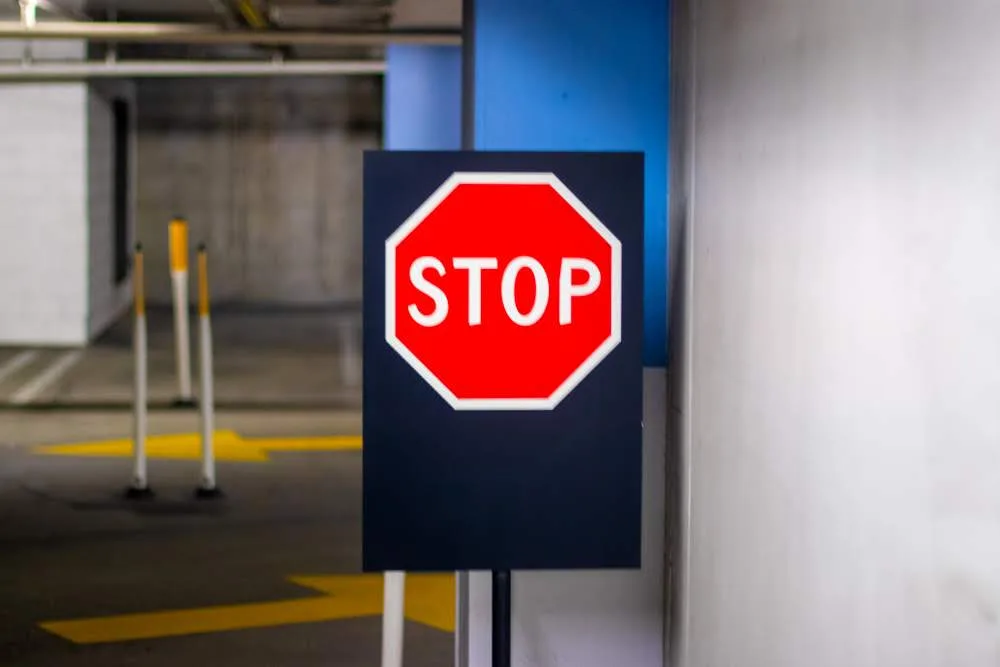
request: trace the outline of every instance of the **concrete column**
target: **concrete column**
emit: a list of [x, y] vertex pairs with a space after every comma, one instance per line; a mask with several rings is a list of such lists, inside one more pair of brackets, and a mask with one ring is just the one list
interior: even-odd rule
[[0, 225], [0, 306], [4, 316], [0, 321], [0, 344], [74, 346], [88, 342], [88, 160], [87, 85], [80, 82], [0, 84], [0, 153], [4, 158], [0, 167], [0, 195], [7, 221]]
[[680, 634], [683, 667], [897, 667], [985, 667], [1000, 662], [1000, 134], [1000, 4], [975, 0], [829, 1], [698, 0], [693, 12], [694, 84], [691, 231], [693, 238], [688, 328], [687, 579]]
[[[0, 323], [0, 344], [72, 346], [84, 344], [89, 339], [88, 314], [88, 216], [89, 164], [88, 85], [82, 82], [0, 83], [0, 194], [7, 222], [0, 225], [0, 309], [5, 314]], [[0, 62], [80, 60], [86, 56], [86, 43], [73, 40], [0, 40]], [[16, 2], [5, 9], [7, 20], [19, 20]], [[40, 24], [53, 18], [40, 11], [37, 19]]]
[[[664, 655], [664, 495], [666, 428], [666, 210], [669, 44], [667, 0], [638, 0], [624, 4], [593, 0], [473, 0], [465, 5], [467, 64], [472, 69], [465, 94], [475, 150], [642, 150], [646, 154], [645, 356], [643, 567], [638, 571], [514, 572], [512, 610], [514, 664], [523, 667], [570, 665], [574, 667], [662, 667]], [[474, 573], [471, 580], [467, 663], [472, 667], [490, 666], [490, 574]]]

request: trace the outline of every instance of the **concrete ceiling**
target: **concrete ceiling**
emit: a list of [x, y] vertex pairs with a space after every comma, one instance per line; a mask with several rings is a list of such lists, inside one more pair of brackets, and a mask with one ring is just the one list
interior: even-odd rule
[[243, 25], [247, 22], [246, 9], [275, 28], [327, 29], [375, 28], [388, 26], [405, 27], [458, 28], [461, 24], [461, 0], [46, 0], [50, 4], [64, 8], [70, 13], [84, 12], [95, 20], [106, 20], [111, 16], [126, 20], [208, 23], [223, 23], [233, 20]]
[[402, 28], [428, 27], [443, 28], [460, 28], [462, 24], [462, 0], [396, 0], [393, 12], [392, 23], [393, 27]]
[[[335, 31], [399, 29], [460, 29], [462, 0], [39, 0], [39, 21], [48, 18], [153, 22], [210, 24], [231, 29], [286, 30]], [[191, 58], [224, 59], [269, 58], [279, 54], [291, 59], [348, 59], [381, 57], [381, 48], [300, 46], [279, 48], [248, 45], [216, 46], [172, 44], [121, 44], [117, 49], [122, 58], [164, 59]], [[0, 6], [17, 14], [18, 0], [0, 0]], [[94, 43], [91, 47], [92, 57], [102, 57], [107, 47]]]

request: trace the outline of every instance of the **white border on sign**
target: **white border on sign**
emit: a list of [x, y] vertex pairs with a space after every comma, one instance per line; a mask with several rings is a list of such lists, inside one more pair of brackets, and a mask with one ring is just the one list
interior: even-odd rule
[[[455, 172], [385, 240], [385, 340], [454, 410], [502, 411], [507, 410], [552, 410], [596, 368], [599, 363], [621, 342], [621, 243], [599, 219], [552, 173], [504, 172]], [[395, 252], [400, 243], [442, 203], [461, 184], [548, 184], [611, 246], [611, 334], [549, 397], [542, 399], [463, 399], [458, 397], [421, 361], [396, 337]]]

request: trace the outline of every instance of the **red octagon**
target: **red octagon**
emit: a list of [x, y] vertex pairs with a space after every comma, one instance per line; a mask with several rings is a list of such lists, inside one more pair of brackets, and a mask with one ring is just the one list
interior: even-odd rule
[[619, 240], [551, 173], [488, 173], [454, 173], [386, 240], [386, 340], [453, 408], [468, 410], [552, 410], [619, 344], [621, 332], [621, 246]]

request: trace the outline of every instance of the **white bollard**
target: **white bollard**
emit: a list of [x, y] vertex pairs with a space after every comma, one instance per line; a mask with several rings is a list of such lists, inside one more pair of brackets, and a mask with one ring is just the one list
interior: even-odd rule
[[382, 631], [382, 658], [381, 667], [403, 667], [404, 628], [405, 610], [405, 573], [398, 571], [384, 572], [384, 601]]
[[214, 446], [214, 396], [212, 338], [210, 315], [207, 264], [207, 253], [204, 246], [198, 248], [199, 316], [200, 385], [201, 445], [201, 481], [197, 491], [198, 497], [209, 498], [221, 496], [221, 492], [217, 485]]
[[178, 385], [178, 397], [176, 403], [180, 405], [193, 405], [190, 352], [189, 297], [188, 272], [188, 224], [182, 219], [174, 219], [169, 226], [170, 270], [173, 294], [176, 366]]
[[133, 335], [134, 367], [133, 454], [134, 461], [132, 481], [126, 495], [130, 498], [142, 498], [151, 496], [152, 492], [148, 485], [146, 441], [148, 433], [147, 420], [148, 395], [147, 360], [147, 330], [145, 310], [144, 277], [144, 257], [141, 245], [136, 246], [133, 276], [134, 304], [134, 326]]

